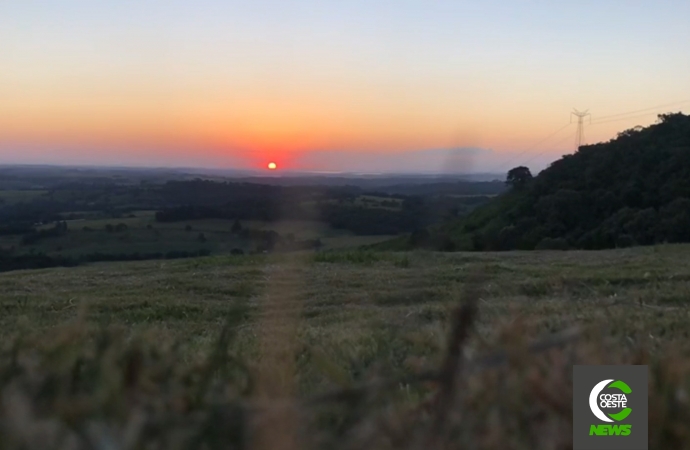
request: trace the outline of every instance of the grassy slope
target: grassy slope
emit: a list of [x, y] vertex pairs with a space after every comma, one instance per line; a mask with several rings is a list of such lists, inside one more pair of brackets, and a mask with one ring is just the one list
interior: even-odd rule
[[[495, 254], [487, 253], [378, 253], [352, 252], [316, 255], [288, 255], [245, 257], [220, 256], [179, 261], [157, 261], [92, 264], [84, 267], [13, 272], [0, 275], [1, 304], [4, 312], [0, 318], [0, 332], [5, 337], [15, 331], [19, 319], [28, 320], [33, 326], [53, 326], [75, 317], [80, 307], [87, 307], [89, 323], [121, 323], [133, 328], [146, 327], [170, 329], [185, 339], [198, 336], [199, 327], [211, 334], [217, 332], [211, 325], [222, 323], [222, 311], [237, 301], [256, 303], [270, 287], [271, 271], [292, 268], [300, 297], [304, 302], [304, 327], [329, 329], [350, 321], [365, 331], [370, 322], [358, 320], [363, 317], [394, 323], [402, 317], [415, 318], [420, 311], [444, 309], [457, 301], [457, 293], [472, 270], [478, 267], [489, 276], [484, 297], [488, 315], [506, 319], [496, 312], [509, 306], [516, 308], [532, 320], [542, 323], [564, 323], [577, 311], [580, 322], [601, 318], [601, 309], [590, 308], [590, 302], [623, 298], [625, 302], [682, 307], [690, 303], [690, 267], [685, 262], [690, 252], [690, 245], [672, 245], [624, 250], [593, 252], [515, 252]], [[657, 322], [658, 315], [653, 309], [631, 308], [629, 313], [650, 319], [649, 326]], [[411, 329], [424, 323], [412, 320], [398, 324], [403, 331], [409, 324]], [[555, 305], [554, 316], [541, 314]], [[666, 330], [665, 340], [677, 336], [670, 330]], [[549, 331], [554, 326], [543, 326], [534, 331]], [[251, 328], [251, 319], [258, 310], [253, 310], [246, 325]], [[686, 319], [676, 314], [668, 320]], [[684, 339], [686, 330], [676, 330]]]
[[436, 230], [449, 235], [458, 249], [469, 251], [473, 250], [472, 238], [472, 232], [476, 230], [499, 230], [508, 224], [505, 219], [504, 212], [510, 210], [519, 198], [514, 192], [508, 191], [498, 196], [490, 202], [477, 208], [466, 217], [439, 225]]
[[[478, 270], [486, 277], [478, 294], [479, 318], [464, 352], [470, 358], [500, 347], [514, 355], [510, 368], [466, 380], [473, 420], [447, 423], [456, 430], [443, 438], [481, 448], [569, 448], [570, 364], [628, 361], [658, 364], [651, 375], [658, 387], [650, 394], [652, 448], [684, 448], [689, 445], [680, 423], [687, 418], [688, 362], [690, 301], [690, 246], [679, 245], [597, 252], [514, 252], [498, 254], [381, 253], [353, 252], [252, 257], [210, 257], [190, 260], [95, 264], [84, 267], [17, 272], [0, 274], [0, 341], [5, 349], [20, 335], [28, 355], [41, 348], [49, 381], [74, 372], [71, 365], [95, 358], [87, 344], [105, 324], [118, 330], [95, 360], [96, 388], [86, 382], [85, 394], [49, 390], [46, 395], [55, 403], [40, 403], [44, 415], [79, 430], [95, 420], [117, 432], [140, 411], [136, 405], [158, 399], [173, 402], [162, 407], [170, 422], [150, 438], [168, 448], [186, 448], [174, 432], [178, 428], [201, 434], [211, 444], [240, 438], [215, 436], [203, 417], [215, 417], [213, 402], [247, 396], [255, 398], [309, 395], [377, 377], [396, 378], [437, 366], [443, 355], [449, 314]], [[390, 427], [379, 430], [387, 438], [367, 445], [386, 448], [390, 436], [404, 440], [393, 448], [414, 447], [405, 433], [422, 434], [429, 429], [426, 398], [429, 389], [402, 384], [381, 401], [384, 409], [357, 411], [358, 421]], [[227, 322], [233, 323], [229, 351], [246, 369], [222, 372], [227, 387], [207, 400], [191, 401], [188, 396], [204, 378], [203, 365]], [[345, 443], [338, 433], [350, 430], [349, 439], [362, 447], [363, 431], [350, 422], [352, 411], [327, 409], [318, 413], [317, 429], [331, 434], [307, 433], [308, 440], [317, 435], [332, 447]], [[519, 344], [575, 325], [584, 327], [583, 339], [574, 350], [530, 357]], [[13, 377], [30, 381], [9, 365], [11, 352], [0, 359], [0, 393], [14, 393]], [[111, 379], [121, 369], [129, 374], [132, 354], [145, 358], [137, 364], [141, 386], [127, 387], [126, 377]], [[7, 435], [18, 439], [34, 427], [31, 417]], [[287, 415], [283, 439], [293, 439], [294, 415]], [[487, 421], [493, 421], [492, 440], [485, 441]], [[0, 437], [0, 448], [15, 448], [13, 441]], [[678, 399], [664, 397], [669, 389], [681, 389]], [[8, 423], [8, 410], [0, 408], [0, 425]], [[154, 381], [159, 370], [170, 371], [163, 381]], [[122, 404], [121, 398], [141, 397], [138, 401]], [[179, 374], [191, 369], [191, 382]], [[102, 397], [102, 382], [112, 394]], [[172, 342], [179, 342], [178, 350], [169, 350]], [[662, 363], [673, 355], [673, 366]], [[148, 417], [158, 417], [155, 407]], [[75, 408], [60, 407], [66, 401]], [[544, 413], [548, 419], [534, 419]]]

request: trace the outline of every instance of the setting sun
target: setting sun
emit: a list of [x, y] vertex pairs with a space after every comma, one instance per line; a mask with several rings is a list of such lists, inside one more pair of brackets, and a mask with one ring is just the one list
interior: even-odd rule
[[269, 170], [276, 170], [277, 168], [277, 164], [274, 162], [270, 162], [267, 167], [268, 167]]

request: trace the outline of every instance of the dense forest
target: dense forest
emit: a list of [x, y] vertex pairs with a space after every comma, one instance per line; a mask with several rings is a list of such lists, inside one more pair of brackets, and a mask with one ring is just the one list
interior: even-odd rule
[[534, 177], [526, 167], [517, 167], [509, 172], [506, 182], [510, 190], [462, 219], [450, 221], [434, 229], [425, 239], [410, 237], [407, 244], [421, 246], [440, 242], [448, 249], [478, 250], [547, 249], [600, 249], [670, 242], [690, 242], [690, 116], [676, 113], [660, 115], [657, 123], [645, 128], [639, 127], [622, 132], [609, 142], [583, 146], [574, 154], [565, 156]]

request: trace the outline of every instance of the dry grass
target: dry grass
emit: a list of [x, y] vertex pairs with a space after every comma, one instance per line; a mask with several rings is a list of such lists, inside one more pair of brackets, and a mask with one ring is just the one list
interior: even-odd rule
[[650, 365], [650, 449], [690, 448], [689, 368], [690, 246], [669, 246], [620, 251], [481, 254], [381, 254], [287, 255], [272, 257], [213, 257], [187, 261], [139, 262], [0, 274], [0, 336], [3, 340], [0, 368], [0, 450], [9, 449], [374, 448], [571, 449], [572, 364], [629, 363]]

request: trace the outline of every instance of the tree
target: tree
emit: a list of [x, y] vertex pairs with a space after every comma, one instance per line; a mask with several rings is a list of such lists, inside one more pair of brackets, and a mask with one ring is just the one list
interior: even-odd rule
[[231, 231], [234, 234], [239, 234], [242, 230], [242, 226], [239, 220], [235, 220], [232, 226]]
[[512, 169], [508, 172], [506, 180], [506, 184], [510, 186], [514, 189], [521, 189], [525, 187], [533, 178], [533, 177], [528, 167], [523, 166], [519, 166]]
[[670, 242], [686, 242], [690, 241], [690, 200], [686, 198], [678, 198], [667, 205], [660, 210], [660, 220], [658, 225], [664, 239]]

